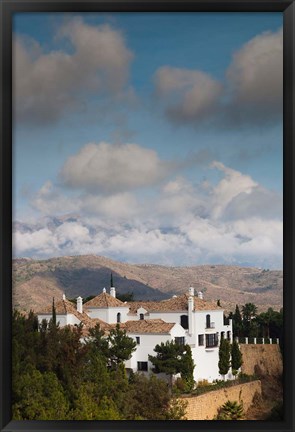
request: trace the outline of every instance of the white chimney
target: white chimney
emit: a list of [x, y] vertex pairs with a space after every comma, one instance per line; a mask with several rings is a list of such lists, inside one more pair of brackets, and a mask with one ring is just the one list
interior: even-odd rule
[[194, 296], [194, 289], [195, 288], [191, 287], [189, 289], [189, 296]]
[[116, 298], [116, 291], [114, 287], [111, 287], [110, 290], [110, 295], [115, 298]]
[[80, 296], [76, 299], [77, 301], [77, 311], [82, 314], [83, 313], [83, 309], [82, 298]]
[[198, 292], [198, 298], [203, 299], [203, 294], [200, 290], [200, 292]]
[[188, 299], [188, 330], [190, 337], [193, 333], [193, 330], [194, 326], [193, 319], [194, 301], [194, 299], [191, 295]]
[[106, 288], [103, 288], [103, 293], [106, 293]]
[[64, 293], [62, 296], [63, 301], [67, 300], [66, 299], [66, 297]]

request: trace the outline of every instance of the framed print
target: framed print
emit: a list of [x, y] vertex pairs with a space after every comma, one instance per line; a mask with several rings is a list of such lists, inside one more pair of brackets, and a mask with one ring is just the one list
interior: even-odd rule
[[1, 411], [1, 431], [96, 430], [217, 430], [294, 431], [294, 335], [294, 124], [294, 1], [135, 1], [52, 1], [2, 0], [1, 5]]

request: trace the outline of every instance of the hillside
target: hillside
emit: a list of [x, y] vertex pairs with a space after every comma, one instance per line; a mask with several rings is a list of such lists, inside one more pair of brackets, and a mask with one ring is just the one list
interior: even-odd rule
[[197, 290], [203, 290], [205, 299], [221, 299], [221, 305], [227, 310], [231, 310], [236, 304], [255, 303], [261, 311], [270, 307], [276, 309], [282, 308], [283, 288], [283, 276], [282, 271], [273, 271], [265, 269], [219, 265], [207, 265], [187, 267], [168, 267], [156, 265], [137, 265], [118, 262], [101, 256], [71, 256], [55, 258], [46, 260], [16, 259], [13, 263], [13, 303], [15, 307], [24, 310], [34, 309], [36, 311], [41, 310], [43, 306], [50, 304], [53, 296], [59, 298], [64, 293], [70, 298], [80, 295], [84, 297], [100, 293], [103, 287], [109, 288], [110, 276], [112, 271], [114, 284], [119, 293], [133, 292], [136, 300], [160, 300], [176, 294], [186, 292], [189, 286], [193, 286]]

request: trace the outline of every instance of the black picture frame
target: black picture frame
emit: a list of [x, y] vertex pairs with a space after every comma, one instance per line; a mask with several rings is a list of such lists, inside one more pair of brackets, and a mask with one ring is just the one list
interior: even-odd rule
[[[1, 239], [0, 266], [1, 288], [0, 294], [1, 318], [1, 366], [0, 377], [1, 395], [1, 431], [29, 431], [74, 430], [128, 431], [140, 429], [158, 431], [170, 430], [247, 431], [262, 431], [277, 430], [286, 432], [295, 430], [294, 417], [294, 393], [295, 389], [294, 374], [294, 313], [295, 307], [293, 290], [295, 269], [294, 254], [295, 237], [294, 224], [294, 200], [295, 166], [294, 153], [295, 135], [294, 131], [295, 65], [294, 47], [295, 43], [295, 8], [294, 1], [286, 0], [166, 0], [157, 1], [125, 0], [106, 1], [92, 0], [83, 1], [56, 0], [0, 0], [1, 56], [1, 86], [0, 90], [1, 112], [1, 141], [0, 196], [1, 214], [0, 224]], [[12, 144], [12, 15], [17, 12], [130, 12], [264, 12], [283, 12], [284, 20], [283, 30], [284, 40], [283, 64], [284, 68], [284, 92], [283, 125], [284, 143], [283, 158], [284, 178], [283, 183], [284, 191], [283, 208], [284, 216], [283, 247], [284, 257], [283, 271], [284, 281], [284, 420], [276, 422], [258, 421], [223, 422], [201, 421], [153, 421], [134, 422], [128, 421], [11, 421], [11, 321], [12, 299], [11, 293], [12, 281], [12, 160], [13, 153]]]

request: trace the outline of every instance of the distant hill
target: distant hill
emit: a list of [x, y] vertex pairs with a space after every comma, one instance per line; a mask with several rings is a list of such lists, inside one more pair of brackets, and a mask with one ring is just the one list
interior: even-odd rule
[[13, 261], [13, 303], [16, 308], [27, 311], [31, 309], [38, 311], [52, 302], [52, 297], [61, 298], [64, 292], [69, 299], [80, 295], [85, 298], [90, 295], [96, 295], [102, 291], [103, 287], [109, 289], [111, 272], [113, 276], [113, 281], [118, 293], [133, 292], [135, 300], [159, 300], [170, 297], [174, 294], [179, 294], [187, 291], [189, 286], [193, 286], [197, 291], [203, 290], [205, 299], [214, 300], [221, 299], [221, 305], [227, 310], [232, 310], [236, 303], [242, 305], [248, 302], [253, 302], [262, 310], [272, 307], [276, 309], [282, 308], [283, 296], [283, 275], [282, 271], [244, 267], [219, 265], [208, 265], [185, 267], [169, 267], [157, 265], [137, 265], [118, 262], [101, 256], [86, 255], [88, 256], [70, 256], [54, 258], [46, 260], [37, 260], [22, 258]]

